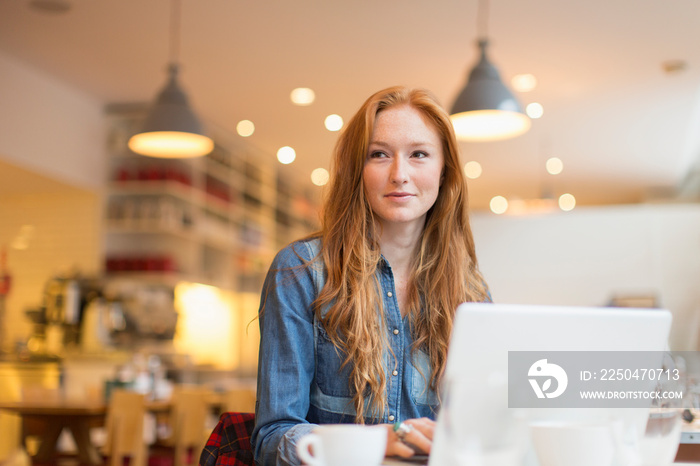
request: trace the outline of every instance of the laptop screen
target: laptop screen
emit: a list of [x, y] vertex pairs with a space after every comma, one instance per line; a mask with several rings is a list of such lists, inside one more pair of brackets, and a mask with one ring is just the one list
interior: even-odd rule
[[[518, 305], [482, 303], [465, 303], [458, 308], [451, 340], [442, 395], [442, 407], [439, 414], [429, 465], [457, 464], [455, 455], [468, 455], [475, 451], [497, 457], [505, 456], [495, 462], [508, 463], [507, 455], [520, 455], [527, 446], [527, 424], [534, 420], [597, 420], [614, 418], [643, 432], [648, 409], [604, 408], [589, 409], [569, 408], [545, 409], [521, 409], [509, 407], [508, 388], [509, 352], [540, 351], [581, 352], [661, 352], [666, 350], [671, 321], [670, 311], [656, 309], [607, 308]], [[524, 380], [525, 388], [530, 389], [528, 382]], [[555, 393], [554, 385], [548, 393]]]

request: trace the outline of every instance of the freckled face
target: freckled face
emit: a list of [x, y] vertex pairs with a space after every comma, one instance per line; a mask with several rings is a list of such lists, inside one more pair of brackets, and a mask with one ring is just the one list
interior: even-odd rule
[[367, 156], [363, 171], [364, 187], [371, 207], [381, 224], [402, 224], [423, 227], [428, 210], [432, 207], [438, 196], [444, 165], [443, 147], [438, 133], [432, 124], [425, 119], [419, 111], [408, 105], [400, 105], [383, 110], [378, 113], [369, 143]]

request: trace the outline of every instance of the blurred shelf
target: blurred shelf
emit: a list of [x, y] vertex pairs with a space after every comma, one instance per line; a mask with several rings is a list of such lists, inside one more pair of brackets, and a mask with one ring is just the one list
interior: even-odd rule
[[[137, 114], [111, 114], [112, 126], [108, 145], [111, 155], [108, 176], [110, 180], [105, 198], [105, 269], [110, 277], [171, 283], [184, 280], [214, 285], [233, 290], [260, 286], [266, 269], [279, 248], [297, 238], [307, 234], [316, 227], [316, 209], [311, 199], [300, 192], [294, 180], [281, 180], [274, 159], [243, 145], [235, 145], [230, 135], [213, 135], [216, 145], [212, 153], [205, 157], [192, 159], [156, 159], [135, 155], [125, 147]], [[173, 271], [143, 270], [163, 266], [151, 264], [161, 260]]]

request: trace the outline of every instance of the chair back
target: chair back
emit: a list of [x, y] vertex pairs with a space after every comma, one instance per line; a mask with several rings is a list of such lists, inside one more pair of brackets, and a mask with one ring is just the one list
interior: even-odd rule
[[209, 400], [211, 393], [208, 389], [197, 387], [176, 387], [173, 393], [173, 401], [170, 422], [172, 435], [166, 441], [175, 448], [175, 466], [182, 466], [187, 464], [187, 450], [201, 451], [206, 441], [207, 435], [206, 423], [209, 410]]
[[145, 466], [147, 458], [147, 446], [144, 440], [143, 428], [146, 411], [144, 395], [120, 389], [114, 389], [111, 394], [108, 406], [106, 425], [106, 437], [104, 451], [111, 459], [111, 466], [121, 466], [125, 457], [130, 457], [130, 466]]
[[224, 392], [223, 401], [224, 411], [227, 412], [250, 413], [255, 412], [256, 394], [255, 387], [242, 386], [240, 387], [230, 388]]

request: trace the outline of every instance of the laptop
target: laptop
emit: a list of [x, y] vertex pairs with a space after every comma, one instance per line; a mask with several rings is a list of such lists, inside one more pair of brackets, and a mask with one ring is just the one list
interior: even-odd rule
[[[513, 465], [522, 463], [523, 449], [527, 450], [527, 424], [535, 420], [560, 420], [595, 421], [612, 417], [643, 431], [649, 408], [597, 408], [593, 409], [561, 408], [549, 409], [536, 407], [520, 409], [509, 407], [508, 377], [509, 373], [509, 352], [606, 352], [662, 352], [666, 350], [671, 323], [671, 312], [661, 309], [648, 309], [469, 303], [458, 306], [450, 343], [442, 394], [442, 406], [438, 416], [431, 454], [426, 465], [437, 466], [456, 464]], [[456, 441], [461, 451], [457, 455], [454, 445]], [[478, 454], [479, 458], [470, 459], [469, 454]], [[390, 459], [384, 464], [399, 464]], [[526, 382], [523, 389], [532, 390]]]

